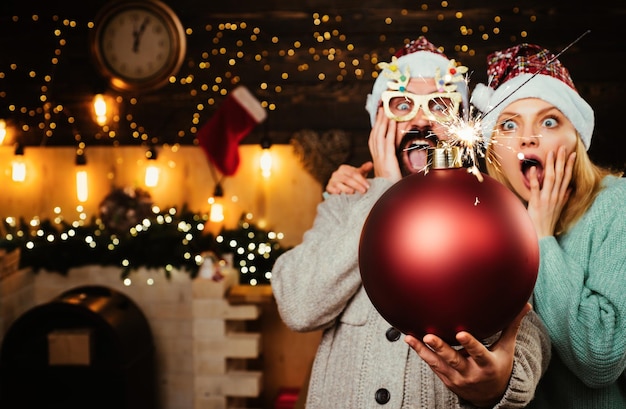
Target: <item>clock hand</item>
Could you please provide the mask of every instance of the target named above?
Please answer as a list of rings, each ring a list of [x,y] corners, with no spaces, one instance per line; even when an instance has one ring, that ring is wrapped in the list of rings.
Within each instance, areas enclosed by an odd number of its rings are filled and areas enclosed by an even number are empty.
[[[133,45],[132,49],[134,53],[138,53],[139,41],[139,34],[137,30],[133,30],[133,36],[134,38]]]
[[[141,37],[145,29],[149,22],[149,18],[147,17],[146,17],[139,28],[139,29],[134,28],[133,31],[133,35],[134,39],[133,44],[133,52],[138,53],[139,51],[139,46]]]

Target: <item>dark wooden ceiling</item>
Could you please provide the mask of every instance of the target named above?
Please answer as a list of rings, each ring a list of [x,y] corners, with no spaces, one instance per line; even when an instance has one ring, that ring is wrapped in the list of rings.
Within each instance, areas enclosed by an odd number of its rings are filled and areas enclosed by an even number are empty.
[[[25,145],[72,146],[79,140],[89,145],[195,143],[195,127],[209,119],[224,98],[220,93],[243,83],[259,100],[272,106],[267,120],[242,141],[257,144],[262,136],[269,135],[274,143],[288,143],[295,133],[306,129],[321,134],[330,130],[346,131],[352,142],[351,163],[359,163],[368,157],[367,142],[370,127],[363,103],[372,86],[373,56],[385,61],[405,42],[425,32],[430,41],[445,48],[446,54],[472,68],[471,85],[485,80],[485,58],[489,52],[524,41],[540,44],[558,53],[586,30],[592,31],[559,57],[569,68],[579,90],[595,109],[597,119],[591,153],[596,162],[624,169],[626,140],[622,135],[620,103],[626,92],[622,66],[626,58],[623,30],[626,14],[626,4],[621,0],[600,1],[500,0],[399,1],[379,0],[255,0],[222,1],[166,0],[188,31],[186,57],[176,82],[143,94],[122,93],[109,88],[107,92],[120,97],[120,119],[113,139],[91,120],[91,97],[108,86],[93,65],[88,41],[93,29],[88,27],[106,1],[27,1],[4,0],[0,6],[0,116],[19,126],[29,125],[30,130],[17,135]],[[210,62],[210,69],[200,69],[200,62]],[[63,112],[47,108],[63,105]],[[259,32],[254,40],[250,38],[256,27]],[[51,104],[41,102],[42,92]]]

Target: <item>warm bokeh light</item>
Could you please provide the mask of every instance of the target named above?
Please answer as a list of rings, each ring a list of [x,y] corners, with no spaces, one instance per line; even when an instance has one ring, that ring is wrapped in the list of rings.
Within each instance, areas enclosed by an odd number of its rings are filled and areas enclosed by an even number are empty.
[[[224,206],[219,199],[218,200],[214,200],[211,206],[210,210],[209,221],[215,223],[219,223],[223,222],[225,218],[224,213]]]
[[[6,122],[5,120],[0,118],[0,145],[3,143],[6,137],[7,133],[6,126]]]
[[[24,182],[26,178],[26,165],[24,162],[22,157],[18,155],[12,162],[12,180],[16,182]]]
[[[202,122],[234,85],[244,83],[255,93],[262,91],[261,105],[272,111],[281,111],[281,105],[292,101],[282,95],[294,83],[319,83],[371,81],[379,73],[376,65],[384,55],[393,54],[408,38],[400,38],[409,19],[416,19],[415,13],[431,13],[435,18],[415,26],[414,35],[437,33],[444,26],[454,25],[459,28],[450,32],[446,53],[459,53],[458,58],[475,55],[477,46],[484,45],[490,34],[515,42],[532,34],[534,27],[542,22],[540,16],[532,15],[530,19],[515,9],[506,18],[524,19],[524,30],[520,33],[508,29],[498,10],[485,14],[484,21],[475,21],[474,15],[443,1],[437,5],[416,4],[414,9],[390,8],[381,19],[387,32],[372,35],[373,41],[370,49],[358,49],[352,25],[360,16],[342,14],[342,10],[324,10],[324,6],[301,17],[302,25],[297,31],[278,29],[280,21],[256,19],[255,12],[235,23],[216,17],[197,26],[186,24],[185,31],[188,43],[205,44],[195,53],[189,55],[179,72],[171,76],[165,87],[178,87],[170,96],[179,92],[194,97],[185,116],[180,115],[172,134],[160,134],[160,126],[149,126],[133,107],[154,104],[156,99],[152,93],[133,95],[103,93],[101,84],[95,84],[87,92],[93,118],[102,129],[96,137],[101,141],[111,140],[118,143],[148,140],[160,146],[175,135],[180,143],[191,144],[195,142],[198,122]],[[27,77],[40,84],[37,102],[25,102],[19,87],[0,89],[0,95],[13,114],[20,117],[20,130],[26,134],[41,129],[48,138],[63,137],[61,129],[71,128],[77,141],[95,137],[79,127],[80,120],[77,106],[64,107],[60,101],[54,73],[67,64],[67,56],[76,54],[76,30],[91,25],[94,21],[74,21],[70,25],[61,10],[58,15],[34,20],[17,15],[6,22],[19,38],[21,33],[51,26],[53,35],[51,42],[41,41],[40,48],[31,52],[52,56],[50,67],[22,60],[22,53],[4,54],[7,63],[0,67],[0,78],[10,84],[13,77]],[[33,15],[45,15],[33,9]],[[262,77],[253,73],[266,72]]]
[[[260,168],[262,172],[263,177],[268,178],[271,176],[272,170],[272,166],[273,162],[272,153],[268,147],[267,149],[263,149],[261,154],[260,161]]]
[[[78,201],[82,203],[88,201],[88,178],[87,171],[83,169],[76,171],[76,183],[77,197]]]
[[[96,118],[96,122],[101,126],[105,125],[108,121],[107,112],[107,104],[105,99],[102,94],[96,94],[94,98],[93,107],[94,105],[94,113]]]
[[[150,163],[146,168],[145,176],[145,180],[144,180],[146,188],[147,187],[155,187],[158,185],[160,173],[160,169],[156,164]]]
[[[245,229],[253,225],[269,232],[268,239],[278,239],[286,246],[296,245],[303,231],[314,221],[315,209],[321,198],[321,186],[301,165],[299,157],[289,145],[273,145],[271,149],[275,166],[271,178],[263,179],[259,168],[260,149],[258,145],[240,146],[241,164],[236,174],[219,180],[221,188],[217,189],[204,153],[197,147],[181,146],[161,149],[157,163],[161,166],[161,176],[157,187],[148,190],[143,186],[146,164],[145,147],[89,147],[87,164],[85,146],[76,147],[30,147],[23,157],[27,172],[24,183],[11,182],[11,163],[16,157],[11,147],[0,147],[0,163],[6,163],[4,172],[0,172],[0,185],[3,193],[0,197],[0,212],[3,216],[4,240],[25,240],[24,250],[47,251],[43,246],[65,245],[70,240],[75,247],[85,245],[99,253],[112,252],[124,245],[120,236],[100,235],[102,226],[128,218],[135,219],[129,225],[134,233],[128,236],[149,241],[164,229],[181,236],[180,259],[178,253],[170,255],[173,262],[191,263],[196,245],[191,237],[200,233],[205,237],[238,228],[242,214],[246,215]],[[275,254],[275,247],[270,248],[255,230],[241,230],[237,233],[235,250],[245,264],[237,263],[245,274],[242,278],[245,282],[264,284],[269,280],[269,270],[261,267],[270,253]],[[145,195],[135,195],[133,210],[146,198],[150,201],[145,210],[134,212],[126,210],[127,202],[112,195],[114,187],[144,191]],[[88,181],[86,202],[78,201],[80,178],[76,173],[85,170]],[[22,227],[20,220],[26,220],[36,239]],[[86,238],[78,230],[94,229]],[[122,268],[133,265],[138,260],[129,260]],[[58,234],[51,234],[50,227],[60,230]],[[186,213],[187,209],[193,211],[193,220]],[[284,206],[286,196],[292,205]],[[144,218],[146,214],[152,215],[149,221]],[[285,233],[274,233],[276,228]],[[103,217],[104,211],[112,216]],[[207,197],[214,198],[207,204]],[[47,160],[55,164],[49,167]]]

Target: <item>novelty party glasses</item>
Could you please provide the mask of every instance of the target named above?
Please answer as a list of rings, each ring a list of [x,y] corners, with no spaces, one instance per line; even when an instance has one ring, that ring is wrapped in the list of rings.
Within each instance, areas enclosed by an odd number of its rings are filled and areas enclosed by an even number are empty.
[[[427,118],[433,121],[446,121],[452,116],[458,114],[460,105],[462,100],[462,95],[458,92],[439,92],[423,95],[419,95],[404,91],[392,91],[388,90],[383,92],[381,96],[385,113],[389,118],[399,122],[409,121],[415,117],[420,107]]]

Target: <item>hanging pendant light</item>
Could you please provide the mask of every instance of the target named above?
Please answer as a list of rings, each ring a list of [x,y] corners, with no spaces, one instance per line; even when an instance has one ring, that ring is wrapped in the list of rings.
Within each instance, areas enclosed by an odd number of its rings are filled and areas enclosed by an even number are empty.
[[[146,168],[145,179],[145,185],[148,187],[156,187],[158,184],[160,173],[160,168],[156,165],[157,153],[155,147],[151,147],[146,153],[146,157],[148,161],[148,164]]]
[[[86,156],[82,147],[77,149],[75,158],[76,172],[76,184],[77,200],[82,203],[86,202],[88,199],[88,176],[86,168],[87,161]]]
[[[260,159],[260,167],[263,177],[268,178],[271,176],[273,161],[272,153],[270,149],[272,144],[270,139],[267,135],[261,139],[261,145],[262,151]]]
[[[208,201],[211,206],[210,211],[209,217],[209,221],[215,223],[219,223],[223,222],[225,218],[224,214],[223,195],[223,189],[220,182],[218,182],[215,187],[213,195]]]

